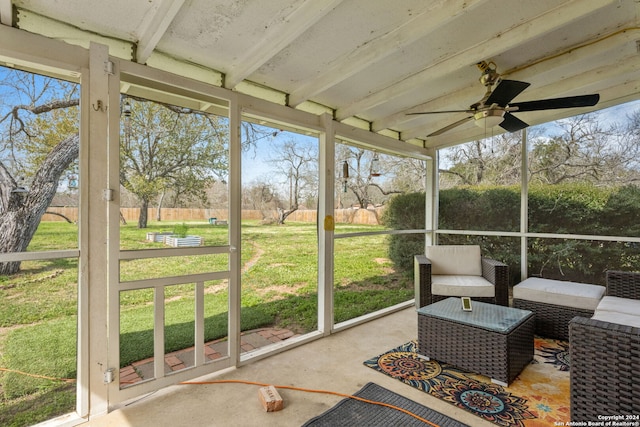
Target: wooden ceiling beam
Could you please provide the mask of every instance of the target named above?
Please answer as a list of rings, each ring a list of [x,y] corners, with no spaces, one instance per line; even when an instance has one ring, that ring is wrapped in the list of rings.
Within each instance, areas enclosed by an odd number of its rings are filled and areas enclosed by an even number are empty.
[[[12,1],[10,0],[0,0],[0,24],[5,25],[10,27],[13,26],[13,22]]]
[[[152,13],[146,15],[141,26],[141,33],[137,45],[135,61],[141,64],[145,64],[155,49],[157,45],[184,4],[185,0],[163,0],[153,6]]]
[[[230,71],[225,74],[225,88],[232,89],[241,82],[297,39],[312,26],[342,2],[342,0],[307,0],[287,16],[283,17],[267,28],[260,43],[256,43],[252,48],[244,52],[239,52],[236,60],[230,66]]]

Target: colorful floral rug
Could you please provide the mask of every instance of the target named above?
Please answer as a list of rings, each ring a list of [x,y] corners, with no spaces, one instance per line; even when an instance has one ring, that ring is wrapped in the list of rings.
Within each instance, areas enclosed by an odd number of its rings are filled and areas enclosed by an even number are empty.
[[[417,354],[417,343],[413,341],[364,362],[365,365],[472,413],[499,426],[506,427],[536,427],[561,425],[570,419],[569,402],[569,351],[567,342],[535,337],[535,358],[507,388],[490,382],[490,378],[460,370],[454,366],[432,360],[428,361]]]

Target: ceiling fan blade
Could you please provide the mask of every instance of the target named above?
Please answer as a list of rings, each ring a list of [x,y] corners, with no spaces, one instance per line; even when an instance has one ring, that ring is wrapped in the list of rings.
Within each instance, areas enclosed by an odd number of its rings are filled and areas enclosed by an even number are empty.
[[[528,124],[509,113],[505,111],[504,117],[503,115],[504,121],[498,125],[509,132],[515,132],[519,130],[523,129],[529,126]]]
[[[474,111],[466,110],[446,110],[442,111],[438,111],[422,112],[418,112],[406,113],[406,115],[424,115],[429,114],[450,113],[471,113]]]
[[[533,111],[568,108],[593,106],[597,104],[599,100],[599,94],[593,94],[589,95],[586,95],[548,99],[509,104],[509,109],[512,111],[524,112],[525,111]]]
[[[486,105],[497,104],[504,107],[512,100],[523,91],[530,86],[530,83],[512,80],[501,80],[484,103]]]
[[[455,122],[430,134],[426,136],[429,137],[436,136],[446,132],[447,131],[461,125],[470,120],[473,119],[473,116],[470,116]]]

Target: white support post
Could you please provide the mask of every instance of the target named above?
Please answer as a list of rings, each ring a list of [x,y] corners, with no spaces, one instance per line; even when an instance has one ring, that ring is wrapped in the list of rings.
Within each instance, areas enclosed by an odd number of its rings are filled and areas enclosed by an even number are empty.
[[[330,115],[326,114],[321,117],[324,129],[320,135],[319,148],[320,155],[319,162],[319,199],[317,224],[318,230],[318,328],[325,336],[330,334],[333,328],[334,321],[333,316],[333,302],[334,260],[333,256],[334,246],[334,233],[335,219],[334,215],[335,173],[335,128],[333,119]]]
[[[165,287],[156,287],[154,290],[154,298],[153,302],[154,312],[154,338],[153,342],[154,352],[154,378],[157,379],[165,377],[165,305]]]
[[[81,238],[80,236],[82,260],[86,260],[86,272],[81,273],[89,286],[86,290],[89,294],[81,297],[80,302],[88,305],[80,307],[80,320],[88,322],[88,328],[81,328],[83,337],[88,330],[88,386],[89,392],[88,415],[92,417],[106,413],[108,409],[108,385],[104,381],[104,374],[110,367],[108,340],[108,289],[108,222],[107,205],[102,196],[107,184],[108,164],[105,160],[108,156],[108,115],[107,110],[109,91],[109,77],[104,68],[104,64],[109,59],[107,46],[92,43],[89,50],[89,64],[88,105],[83,106],[83,112],[88,118],[88,143],[80,145],[88,151],[81,154],[81,159],[87,159],[83,172],[82,197],[88,201],[82,203]],[[116,265],[118,260],[112,260]]]
[[[427,231],[425,233],[423,253],[426,253],[426,247],[435,244],[437,237],[436,233],[438,213],[438,152],[434,149],[429,149],[429,154],[430,158],[425,161],[426,170],[425,171],[425,222],[424,226]],[[414,294],[415,308],[420,309],[420,287],[417,279],[417,271],[413,273],[416,275],[414,279],[415,287]]]
[[[89,192],[87,184],[90,176],[88,167],[89,161],[89,151],[88,147],[89,137],[89,77],[89,69],[87,68],[82,71],[81,89],[80,138],[79,158],[78,162],[79,166],[80,185],[79,189],[78,234],[80,253],[78,279],[78,302],[77,364],[76,411],[80,417],[85,418],[89,416],[90,403],[89,396],[90,377],[89,372],[90,333],[89,326],[90,317],[89,310],[90,292],[88,270],[83,267],[89,264],[88,247],[89,243],[88,230],[89,221],[83,220],[88,216]]]
[[[439,166],[439,153],[434,149],[429,149],[429,155],[432,159],[426,160],[426,184],[425,188],[426,196],[426,210],[425,227],[428,231],[426,235],[425,245],[434,245],[437,241],[436,231],[438,226],[439,180],[438,168]]]
[[[241,180],[241,157],[242,153],[241,140],[241,131],[242,115],[238,100],[234,97],[230,101],[229,112],[230,133],[229,150],[230,164],[229,169],[230,173],[229,178],[230,203],[229,208],[229,232],[230,254],[229,266],[230,270],[229,287],[228,333],[229,353],[233,366],[238,366],[240,362],[241,351],[240,347],[241,343],[240,335],[241,331],[241,219],[242,215],[241,196],[242,187]]]
[[[194,310],[195,314],[194,345],[194,366],[197,367],[204,365],[205,361],[204,344],[205,335],[204,326],[204,281],[198,281],[195,285],[194,295],[195,297]]]
[[[522,130],[521,157],[521,214],[520,226],[521,240],[521,280],[528,278],[528,239],[526,235],[528,231],[528,148],[527,133],[526,128]]]
[[[108,121],[107,168],[105,185],[103,186],[101,203],[106,204],[107,218],[107,280],[108,302],[108,353],[109,368],[115,370],[114,381],[109,384],[109,407],[113,407],[113,400],[120,387],[119,369],[120,363],[120,272],[119,258],[120,252],[120,113],[120,80],[119,67],[108,58],[102,64],[101,70],[108,76],[108,100],[107,105]]]

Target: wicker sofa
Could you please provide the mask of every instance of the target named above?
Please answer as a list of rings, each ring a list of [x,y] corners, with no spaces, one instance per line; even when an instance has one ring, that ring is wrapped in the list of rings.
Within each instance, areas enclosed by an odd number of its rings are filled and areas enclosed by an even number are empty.
[[[468,296],[475,300],[505,306],[509,306],[509,267],[504,263],[481,256],[480,247],[476,245],[427,246],[425,255],[415,255],[414,260],[414,276],[416,291],[416,306],[422,307],[452,296]],[[466,285],[470,285],[468,289],[464,289]]]
[[[640,415],[640,384],[638,380],[640,370],[640,311],[636,311],[635,302],[630,300],[640,300],[640,272],[607,271],[607,293],[599,305],[592,318],[576,317],[569,323],[571,371],[571,421],[597,421],[599,415]]]

